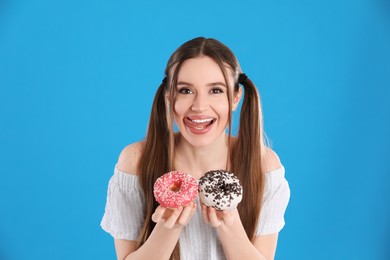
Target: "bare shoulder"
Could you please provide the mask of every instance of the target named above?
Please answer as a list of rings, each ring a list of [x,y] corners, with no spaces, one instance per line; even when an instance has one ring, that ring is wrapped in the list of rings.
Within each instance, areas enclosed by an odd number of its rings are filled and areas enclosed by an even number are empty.
[[[135,174],[137,174],[138,163],[140,159],[144,145],[143,141],[139,142],[127,145],[121,152],[118,159],[117,166],[118,169],[126,173]]]
[[[262,161],[264,172],[270,172],[274,170],[278,169],[281,167],[281,163],[279,158],[275,151],[268,147],[266,147],[264,156],[263,157],[263,161]]]

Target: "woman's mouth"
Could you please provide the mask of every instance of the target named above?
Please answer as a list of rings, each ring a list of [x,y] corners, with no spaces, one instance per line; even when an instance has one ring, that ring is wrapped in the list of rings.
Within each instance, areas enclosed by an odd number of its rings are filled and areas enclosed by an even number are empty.
[[[184,119],[184,123],[191,132],[195,134],[203,134],[207,132],[209,132],[208,131],[216,120],[214,119],[216,118],[198,118],[196,119],[188,117],[185,117]]]

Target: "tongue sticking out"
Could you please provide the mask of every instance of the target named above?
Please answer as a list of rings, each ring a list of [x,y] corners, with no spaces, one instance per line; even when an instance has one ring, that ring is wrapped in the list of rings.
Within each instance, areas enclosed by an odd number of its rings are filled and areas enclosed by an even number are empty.
[[[196,120],[192,120],[188,118],[185,118],[185,124],[189,127],[197,129],[203,129],[211,125],[214,121],[214,119],[210,119]]]

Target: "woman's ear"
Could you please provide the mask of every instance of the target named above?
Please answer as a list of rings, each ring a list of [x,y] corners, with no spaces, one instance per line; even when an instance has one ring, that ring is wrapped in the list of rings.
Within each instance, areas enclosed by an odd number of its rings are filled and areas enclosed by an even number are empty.
[[[232,110],[235,111],[241,99],[242,93],[242,87],[239,87],[239,89],[237,93],[235,95],[233,99]]]

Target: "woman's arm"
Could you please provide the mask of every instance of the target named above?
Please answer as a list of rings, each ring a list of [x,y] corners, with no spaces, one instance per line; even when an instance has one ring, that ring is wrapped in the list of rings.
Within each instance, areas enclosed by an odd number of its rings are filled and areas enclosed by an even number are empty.
[[[278,237],[278,233],[270,234],[268,235],[256,236],[252,242],[247,236],[243,226],[237,209],[230,211],[216,211],[215,209],[202,206],[204,221],[216,228],[220,238],[227,259],[263,259],[270,260],[274,259]],[[267,148],[263,161],[263,166],[266,173],[282,167],[279,158],[275,152],[269,148]]]
[[[167,209],[161,206],[158,207],[152,216],[152,220],[157,224],[146,241],[140,248],[136,249],[137,242],[134,241],[115,239],[115,245],[117,257],[119,259],[169,259],[179,238],[182,229],[190,220],[196,211],[196,203],[191,203],[184,207],[180,207],[174,210]],[[143,141],[126,146],[121,153],[118,160],[117,167],[124,172],[133,173],[137,173],[137,165],[144,146]]]
[[[227,259],[254,259],[269,260],[274,259],[277,241],[277,234],[257,237],[255,239],[252,243],[247,236],[239,216],[237,209],[230,211],[225,211],[219,212],[212,208],[203,206],[203,218],[205,222],[216,228]]]
[[[136,250],[137,241],[126,240],[118,239],[114,239],[115,247],[117,258],[118,260],[120,259],[124,259],[131,253]]]
[[[260,236],[256,236],[253,243],[256,248],[264,255],[267,260],[270,259],[274,259],[276,250],[278,237],[278,232],[273,234],[264,235]]]
[[[183,227],[187,224],[194,214],[196,210],[196,203],[190,203],[189,205],[172,210],[167,209],[161,206],[158,207],[152,217],[152,220],[157,223],[151,234],[144,244],[136,250],[136,241],[115,240],[115,246],[118,259],[124,259],[128,260],[137,259],[169,259],[178,240]]]

